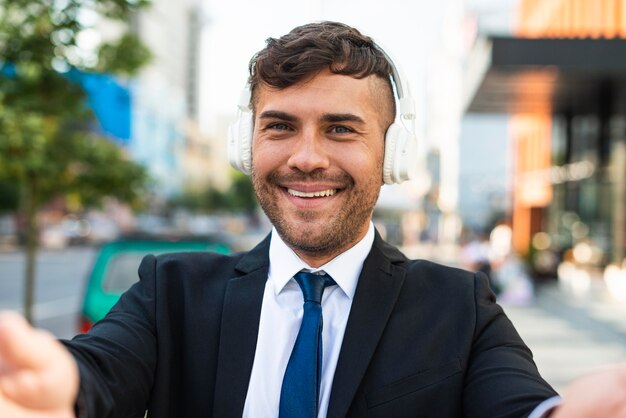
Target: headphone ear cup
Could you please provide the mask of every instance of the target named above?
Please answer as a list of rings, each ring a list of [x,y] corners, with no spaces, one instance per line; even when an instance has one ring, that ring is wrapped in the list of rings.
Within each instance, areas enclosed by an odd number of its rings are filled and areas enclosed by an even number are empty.
[[[385,137],[385,147],[383,165],[383,180],[385,184],[391,184],[395,183],[393,174],[394,166],[395,155],[398,137],[398,130],[402,128],[396,123],[392,123],[388,128]]]
[[[252,153],[251,149],[253,129],[253,119],[251,111],[242,111],[240,110],[236,121],[230,126],[228,144],[228,156],[230,165],[247,175],[250,175],[252,171]]]
[[[389,126],[385,138],[385,152],[383,166],[383,180],[385,184],[401,183],[414,177],[417,169],[417,141],[415,135],[399,123],[395,122]]]
[[[252,148],[253,126],[253,117],[251,112],[242,112],[242,115],[240,119],[240,131],[239,152],[242,168],[242,172],[248,175],[252,174]]]

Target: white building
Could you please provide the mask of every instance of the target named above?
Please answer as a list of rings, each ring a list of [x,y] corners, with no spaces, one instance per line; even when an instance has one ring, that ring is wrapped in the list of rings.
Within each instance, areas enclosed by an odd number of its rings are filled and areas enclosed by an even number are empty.
[[[157,194],[166,196],[178,193],[187,188],[199,188],[207,184],[211,173],[224,171],[211,166],[212,147],[209,139],[201,134],[198,128],[199,108],[199,96],[201,80],[200,60],[202,28],[208,21],[198,0],[155,0],[150,7],[136,16],[133,22],[133,29],[153,54],[153,59],[141,72],[132,85],[133,98],[132,137],[129,150],[133,158],[146,166],[158,184]]]

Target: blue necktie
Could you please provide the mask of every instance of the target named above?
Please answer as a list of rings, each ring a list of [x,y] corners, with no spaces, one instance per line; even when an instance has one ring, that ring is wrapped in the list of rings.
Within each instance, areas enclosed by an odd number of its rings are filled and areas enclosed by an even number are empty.
[[[321,299],[325,287],[336,284],[332,278],[326,274],[317,274],[301,271],[294,276],[303,293],[304,301],[304,311],[301,326],[286,369],[281,390],[279,414],[279,418],[317,418],[322,359],[322,316]]]

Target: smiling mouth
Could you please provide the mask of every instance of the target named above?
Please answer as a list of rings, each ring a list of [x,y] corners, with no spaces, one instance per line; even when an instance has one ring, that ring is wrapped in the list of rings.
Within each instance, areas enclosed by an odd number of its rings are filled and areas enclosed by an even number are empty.
[[[288,188],[287,191],[290,195],[297,197],[304,198],[327,197],[333,196],[337,191],[337,189],[329,189],[320,191],[310,192],[304,192]]]

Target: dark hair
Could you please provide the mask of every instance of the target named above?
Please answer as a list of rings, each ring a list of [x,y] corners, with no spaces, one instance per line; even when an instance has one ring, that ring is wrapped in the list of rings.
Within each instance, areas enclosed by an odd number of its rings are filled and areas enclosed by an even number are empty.
[[[266,42],[267,46],[252,57],[249,66],[249,83],[252,94],[251,103],[253,107],[256,101],[256,92],[260,84],[265,84],[279,89],[286,88],[305,80],[323,70],[328,69],[333,73],[352,76],[356,78],[363,78],[373,74],[387,81],[391,98],[391,108],[395,115],[395,105],[390,78],[392,66],[382,51],[371,38],[362,34],[356,29],[342,23],[325,21],[318,23],[312,23],[297,27],[280,38],[268,38]]]

